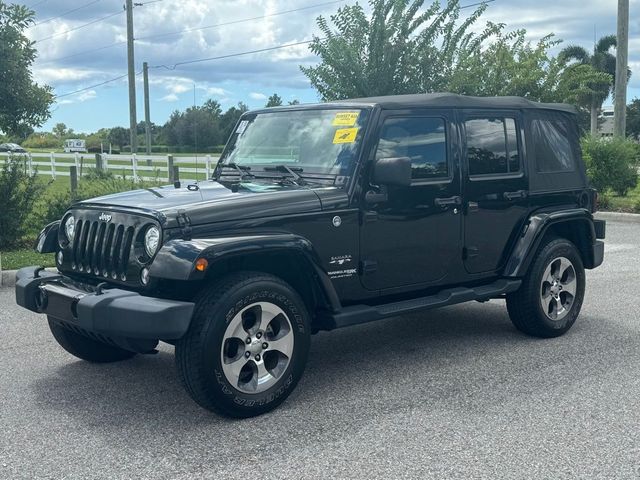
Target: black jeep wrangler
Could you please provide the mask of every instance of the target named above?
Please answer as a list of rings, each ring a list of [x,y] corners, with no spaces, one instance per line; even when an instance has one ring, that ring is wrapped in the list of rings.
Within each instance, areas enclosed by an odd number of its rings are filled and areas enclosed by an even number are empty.
[[[176,366],[187,392],[203,407],[227,416],[248,417],[272,410],[290,394],[303,374],[312,333],[467,301],[503,298],[515,327],[528,335],[553,338],[566,332],[578,317],[585,291],[585,271],[603,262],[605,223],[593,218],[597,193],[589,187],[581,157],[574,109],[566,105],[533,103],[521,98],[472,98],[443,93],[362,99],[253,111],[242,116],[215,169],[214,178],[106,196],[75,204],[60,221],[43,228],[36,245],[39,252],[55,252],[58,274],[34,267],[20,269],[15,290],[18,305],[45,314],[54,337],[69,353],[90,362],[111,362],[154,351],[159,340],[175,345]]]

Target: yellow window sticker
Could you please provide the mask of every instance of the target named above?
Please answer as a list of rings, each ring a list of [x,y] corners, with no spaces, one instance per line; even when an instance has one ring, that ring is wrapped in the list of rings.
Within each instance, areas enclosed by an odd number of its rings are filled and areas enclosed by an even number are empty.
[[[354,143],[358,132],[359,128],[345,128],[343,129],[338,129],[334,135],[333,144]]]
[[[339,126],[350,127],[355,125],[359,115],[359,112],[340,112],[336,114],[336,115],[333,121],[333,126]]]

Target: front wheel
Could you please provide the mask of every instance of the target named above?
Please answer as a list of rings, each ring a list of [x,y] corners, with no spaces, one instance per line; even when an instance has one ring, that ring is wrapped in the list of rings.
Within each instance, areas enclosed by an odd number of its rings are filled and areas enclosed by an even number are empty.
[[[176,365],[181,380],[187,391],[196,402],[205,408],[223,415],[233,417],[249,417],[259,415],[275,408],[287,398],[303,374],[307,359],[310,341],[309,315],[301,298],[289,285],[272,275],[249,272],[234,274],[204,290],[199,296],[190,329],[176,344]]]
[[[134,357],[136,353],[93,339],[67,328],[53,317],[48,317],[49,326],[52,333],[59,345],[69,353],[83,360],[94,363],[110,363],[125,360]]]
[[[577,319],[584,298],[585,286],[585,273],[581,257],[574,244],[565,239],[554,239],[543,246],[537,254],[519,290],[507,295],[507,307],[511,320],[517,329],[529,335],[545,338],[557,337],[568,331]]]

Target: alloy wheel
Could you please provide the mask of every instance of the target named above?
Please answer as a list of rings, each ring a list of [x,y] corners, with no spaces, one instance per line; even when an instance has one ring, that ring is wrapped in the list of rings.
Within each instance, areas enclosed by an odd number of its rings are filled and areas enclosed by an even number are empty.
[[[540,299],[542,308],[548,318],[553,321],[559,321],[569,314],[575,299],[577,288],[577,278],[575,268],[571,261],[564,257],[558,257],[550,262],[543,273],[540,290]]]
[[[222,344],[221,356],[223,372],[228,382],[241,392],[251,394],[261,393],[273,386],[281,377],[287,369],[291,360],[294,344],[294,335],[290,320],[282,309],[273,303],[265,302],[257,302],[246,307],[236,314],[226,328]]]

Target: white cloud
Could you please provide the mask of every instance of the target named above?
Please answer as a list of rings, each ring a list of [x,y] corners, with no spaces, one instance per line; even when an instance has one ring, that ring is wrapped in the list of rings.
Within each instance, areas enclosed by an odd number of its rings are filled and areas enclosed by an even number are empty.
[[[252,92],[249,94],[250,98],[257,100],[265,100],[268,98],[265,94],[256,92]]]
[[[95,90],[87,90],[89,91],[81,92],[77,97],[78,101],[82,102],[90,100],[96,98],[97,94]]]
[[[211,96],[223,96],[227,94],[228,93],[225,89],[218,87],[205,87],[205,89],[206,95]]]
[[[175,102],[179,100],[179,97],[174,93],[170,93],[161,98],[160,97],[160,101],[169,102]]]

